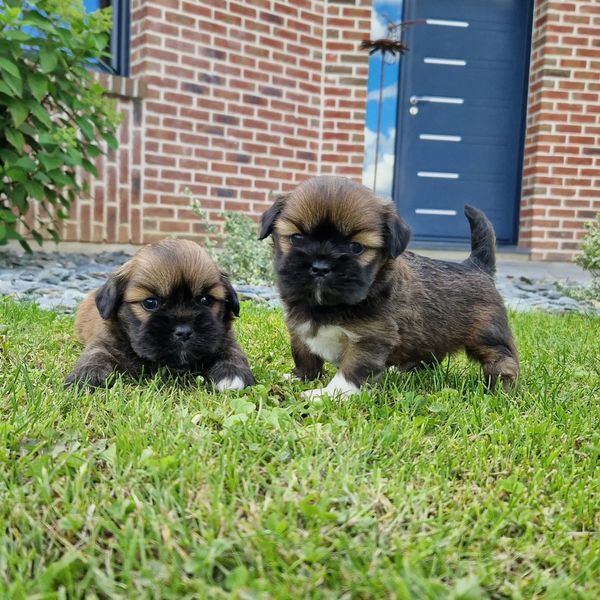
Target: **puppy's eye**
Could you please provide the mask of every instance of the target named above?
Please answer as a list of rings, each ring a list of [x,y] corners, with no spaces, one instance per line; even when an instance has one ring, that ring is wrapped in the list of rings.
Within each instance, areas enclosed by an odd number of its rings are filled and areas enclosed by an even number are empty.
[[[151,297],[142,301],[142,306],[145,310],[149,312],[153,312],[157,310],[159,308],[160,304],[159,298]]]
[[[357,255],[362,253],[364,249],[364,248],[360,243],[356,242],[351,242],[350,245],[350,249],[352,253],[357,254]]]
[[[300,244],[305,240],[305,236],[300,233],[296,233],[290,236],[290,237],[292,244],[296,245]]]
[[[210,306],[211,305],[213,300],[212,297],[208,296],[204,295],[206,296],[201,296],[198,300],[199,304],[206,306]]]

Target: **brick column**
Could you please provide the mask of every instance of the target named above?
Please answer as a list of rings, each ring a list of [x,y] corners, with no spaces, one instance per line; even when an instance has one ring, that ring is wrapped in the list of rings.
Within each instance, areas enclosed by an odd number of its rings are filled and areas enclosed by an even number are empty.
[[[594,218],[600,208],[600,4],[595,0],[564,2],[537,0],[534,15],[527,128],[523,176],[520,233],[520,245],[531,250],[532,258],[548,260],[572,260],[584,233],[583,222]]]

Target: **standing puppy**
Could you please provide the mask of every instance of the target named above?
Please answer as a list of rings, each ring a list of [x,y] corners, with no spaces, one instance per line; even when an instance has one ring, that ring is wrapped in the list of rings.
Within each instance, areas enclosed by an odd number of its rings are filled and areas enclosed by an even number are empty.
[[[310,381],[320,375],[324,360],[332,362],[340,369],[328,386],[308,393],[313,398],[323,395],[349,395],[358,391],[369,377],[379,377],[387,366],[394,365],[403,370],[441,360],[448,353],[464,348],[469,356],[479,361],[489,382],[493,385],[499,377],[506,388],[515,381],[519,370],[518,357],[502,300],[495,287],[495,236],[492,226],[482,212],[469,206],[464,207],[472,232],[472,254],[463,264],[432,260],[404,251],[409,239],[409,230],[392,205],[378,198],[366,188],[342,177],[317,177],[302,184],[292,192],[278,197],[272,207],[263,214],[260,240],[271,234],[274,239],[277,280],[284,305],[295,365],[294,375]]]
[[[66,381],[66,385],[86,384],[92,387],[103,385],[112,372],[128,373],[137,378],[142,372],[149,374],[163,365],[177,371],[200,372],[220,390],[241,389],[254,383],[247,359],[236,341],[231,325],[232,319],[240,314],[237,295],[227,277],[199,245],[188,240],[164,240],[140,249],[134,257],[113,273],[104,286],[85,297],[77,312],[75,326],[77,337],[85,346],[84,352]]]

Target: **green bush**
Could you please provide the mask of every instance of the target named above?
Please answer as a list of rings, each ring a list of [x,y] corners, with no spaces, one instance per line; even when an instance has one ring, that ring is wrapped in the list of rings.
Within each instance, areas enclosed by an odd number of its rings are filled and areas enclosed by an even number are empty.
[[[576,260],[579,265],[584,269],[591,272],[595,279],[600,279],[600,212],[596,216],[596,221],[586,223],[585,226],[587,233],[582,242],[581,248],[582,254],[578,256]]]
[[[93,160],[103,152],[103,141],[114,149],[118,144],[114,135],[119,121],[113,102],[104,97],[104,90],[93,78],[88,66],[105,58],[111,23],[110,11],[100,11],[87,15],[80,0],[0,0],[0,245],[14,238],[29,251],[29,245],[17,229],[20,222],[40,245],[45,234],[58,241],[57,222],[67,217],[69,208],[76,196],[85,186],[78,176],[82,169],[93,175],[97,175]],[[33,226],[27,225],[24,218],[32,202],[38,203],[41,209]]]
[[[224,220],[220,246],[209,238],[203,243],[207,251],[215,260],[231,277],[235,283],[253,285],[274,284],[273,259],[272,246],[270,242],[258,241],[258,228],[254,221],[248,216],[239,212],[225,211],[220,213]],[[207,215],[197,199],[192,199],[191,204],[194,211],[204,222],[208,234],[219,236],[219,231],[216,225],[208,221]]]

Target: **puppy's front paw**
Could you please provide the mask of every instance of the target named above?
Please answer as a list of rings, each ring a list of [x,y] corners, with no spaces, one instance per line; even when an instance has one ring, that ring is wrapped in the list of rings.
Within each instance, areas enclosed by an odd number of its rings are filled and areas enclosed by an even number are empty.
[[[245,388],[246,386],[242,378],[238,376],[230,376],[232,377],[227,377],[215,383],[215,386],[218,391],[241,390]]]
[[[348,380],[339,372],[326,387],[306,391],[302,393],[302,397],[308,400],[313,401],[318,400],[325,396],[332,397],[338,397],[345,399],[359,392],[360,388]]]
[[[66,377],[64,385],[66,388],[75,387],[82,389],[83,388],[95,388],[104,386],[113,371],[112,368],[98,367],[91,368],[83,368],[74,370]]]
[[[249,386],[254,385],[255,380],[250,370],[238,367],[233,368],[229,365],[220,365],[218,369],[209,374],[209,379],[213,381],[214,388],[219,391],[241,390]]]
[[[290,373],[285,373],[281,375],[281,379],[284,381],[289,382],[294,382],[301,381],[301,378],[294,373]]]

